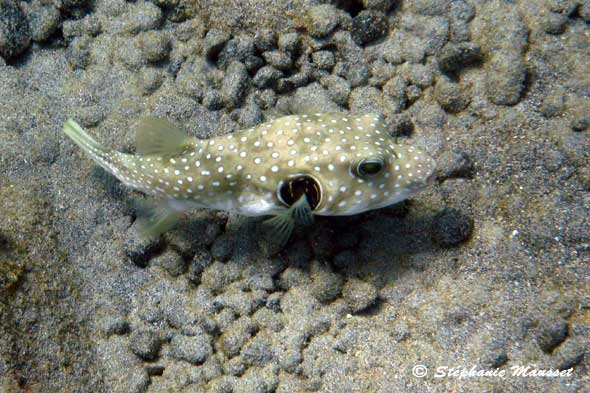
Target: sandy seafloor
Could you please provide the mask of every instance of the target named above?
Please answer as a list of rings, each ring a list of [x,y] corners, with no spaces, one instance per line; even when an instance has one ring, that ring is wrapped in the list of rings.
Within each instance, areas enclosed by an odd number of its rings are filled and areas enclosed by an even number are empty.
[[[0,0],[0,392],[577,392],[590,391],[590,2],[586,0],[510,1],[456,0],[242,1]],[[319,218],[311,229],[298,230],[284,249],[276,250],[264,241],[260,221],[214,211],[192,211],[177,229],[157,239],[143,239],[136,233],[137,201],[144,197],[125,188],[97,166],[61,133],[65,119],[72,116],[107,146],[132,152],[135,124],[147,113],[167,117],[195,137],[227,134],[287,113],[310,112],[383,113],[393,134],[428,151],[438,162],[437,183],[411,200],[392,207],[346,218]],[[517,366],[571,371],[563,377],[511,376]],[[505,372],[502,376],[436,376],[438,367]],[[411,372],[417,364],[428,368],[425,376],[417,377]]]

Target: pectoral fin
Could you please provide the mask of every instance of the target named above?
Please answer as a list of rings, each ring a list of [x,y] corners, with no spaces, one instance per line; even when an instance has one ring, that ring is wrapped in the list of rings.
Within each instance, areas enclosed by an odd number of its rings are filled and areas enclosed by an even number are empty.
[[[272,229],[271,236],[278,243],[282,245],[286,244],[296,224],[303,225],[310,225],[313,221],[313,215],[311,207],[308,202],[305,194],[303,194],[286,212],[265,221],[264,224],[268,226]]]
[[[182,131],[173,124],[167,120],[151,116],[142,119],[138,125],[136,133],[136,149],[138,155],[150,155],[173,156],[180,154],[186,147],[189,137]]]
[[[312,209],[307,199],[306,194],[303,194],[290,208],[289,210],[296,223],[306,226],[313,224],[313,216]]]
[[[147,237],[151,237],[161,235],[176,225],[180,217],[181,212],[172,208],[166,201],[161,201],[148,209],[145,209],[145,215],[139,218],[143,235]]]

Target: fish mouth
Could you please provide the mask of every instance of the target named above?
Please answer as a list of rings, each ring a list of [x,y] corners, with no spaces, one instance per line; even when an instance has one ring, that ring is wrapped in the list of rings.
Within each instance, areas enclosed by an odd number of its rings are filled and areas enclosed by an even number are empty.
[[[280,202],[284,204],[287,207],[291,207],[294,203],[298,201],[301,196],[305,194],[312,211],[317,209],[321,202],[323,194],[321,184],[316,178],[308,174],[298,174],[290,176],[286,179],[280,182],[277,191],[277,196]]]

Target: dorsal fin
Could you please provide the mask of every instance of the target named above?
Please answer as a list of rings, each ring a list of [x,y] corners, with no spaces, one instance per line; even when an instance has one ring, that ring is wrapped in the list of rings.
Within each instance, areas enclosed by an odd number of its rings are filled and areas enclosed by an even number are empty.
[[[167,120],[152,116],[147,116],[139,122],[136,133],[136,151],[138,155],[160,155],[173,156],[181,153],[185,148],[188,140],[188,136],[171,122]]]

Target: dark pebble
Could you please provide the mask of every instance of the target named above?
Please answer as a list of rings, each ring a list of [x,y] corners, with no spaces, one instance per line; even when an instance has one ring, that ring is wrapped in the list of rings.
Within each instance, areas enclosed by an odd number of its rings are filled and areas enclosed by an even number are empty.
[[[151,332],[133,332],[130,336],[130,348],[133,353],[139,357],[145,360],[153,360],[157,358],[161,347],[161,342],[157,335]]]
[[[472,159],[466,152],[460,151],[445,151],[437,159],[437,178],[440,180],[451,178],[468,178],[473,174],[474,168],[474,164]]]
[[[546,117],[549,118],[555,117],[560,115],[564,112],[565,102],[564,90],[558,89],[550,93],[546,96],[540,108],[541,113]]]
[[[312,61],[318,68],[328,70],[335,66],[335,59],[334,54],[330,51],[319,51],[312,54]]]
[[[283,33],[279,35],[278,42],[278,46],[281,51],[292,53],[292,52],[296,52],[299,50],[300,42],[300,38],[298,33],[294,32],[287,33]]]
[[[28,14],[29,22],[31,30],[31,36],[34,42],[43,42],[47,41],[59,26],[61,17],[59,11],[53,6],[42,6],[37,3],[32,3],[31,7]]]
[[[186,266],[181,256],[176,252],[172,250],[168,250],[161,254],[157,256],[150,261],[150,266],[160,266],[165,270],[172,276],[178,276],[184,273],[186,269]]]
[[[224,104],[223,99],[221,95],[218,90],[212,89],[207,89],[204,94],[202,103],[207,109],[212,110],[218,110],[222,108]]]
[[[211,59],[217,57],[223,48],[225,44],[230,38],[230,34],[226,32],[214,29],[208,31],[204,39],[203,48],[205,56]]]
[[[211,248],[211,255],[215,260],[224,261],[228,260],[231,256],[233,252],[234,240],[233,238],[227,235],[222,235],[216,239]]]
[[[349,82],[343,78],[335,75],[329,75],[322,78],[321,81],[321,85],[327,89],[330,98],[336,103],[343,106],[347,104],[351,90],[351,86]]]
[[[165,366],[157,364],[147,364],[145,368],[146,371],[149,376],[161,376],[165,370]]]
[[[258,88],[263,89],[271,87],[275,85],[279,78],[283,76],[282,72],[271,66],[264,66],[258,70],[253,79],[253,82]]]
[[[486,64],[486,73],[487,81],[486,85],[488,98],[493,103],[499,105],[515,105],[520,101],[524,86],[527,70],[523,57],[519,52],[512,51],[495,52]]]
[[[478,62],[481,61],[481,52],[479,46],[473,43],[467,42],[463,42],[458,44],[450,43],[444,46],[439,53],[438,58],[440,68],[446,72],[455,72],[461,69]]]
[[[146,267],[151,257],[162,249],[163,243],[161,237],[147,237],[142,234],[139,222],[137,221],[128,229],[124,246],[124,251],[128,258],[136,265],[140,267]]]
[[[206,268],[210,266],[213,262],[213,258],[207,249],[202,249],[197,251],[189,265],[188,272],[188,278],[196,285],[200,284],[201,280],[201,275]]]
[[[419,87],[413,84],[406,86],[406,88],[405,93],[407,98],[410,103],[412,103],[418,100],[422,95],[422,89]]]
[[[252,103],[247,104],[242,108],[239,111],[238,121],[240,125],[247,128],[256,126],[262,122],[263,114],[260,108],[256,104],[252,102]]]
[[[129,324],[127,320],[120,316],[110,315],[106,316],[100,320],[100,329],[106,336],[117,335],[123,335],[129,333]]]
[[[15,1],[5,0],[0,1],[0,56],[7,59],[15,57],[19,55],[29,47],[31,40],[31,32],[29,26],[29,22],[21,9]]]
[[[228,67],[225,77],[222,82],[221,95],[226,105],[231,108],[239,106],[245,92],[246,84],[248,77],[247,71],[245,65],[239,62],[232,62]]]
[[[277,101],[277,95],[271,88],[255,92],[253,95],[253,99],[256,104],[261,108],[266,110],[274,107]]]
[[[487,348],[482,360],[485,365],[489,367],[494,368],[502,367],[508,361],[508,357],[506,352],[502,345],[496,343]]]
[[[323,303],[327,303],[337,298],[341,294],[344,280],[340,274],[332,272],[327,269],[317,269],[317,271],[312,274],[312,278],[311,293],[317,300]]]
[[[547,12],[541,20],[541,24],[545,32],[550,34],[557,35],[561,34],[565,31],[568,20],[567,16],[559,13]]]
[[[297,268],[290,267],[280,274],[279,284],[280,288],[287,290],[296,287],[304,285],[309,285],[311,281],[308,274],[302,270]]]
[[[558,359],[556,368],[560,370],[566,370],[574,367],[580,364],[584,359],[586,355],[585,346],[580,340],[573,339],[569,339],[561,345],[557,349],[554,353]]]
[[[439,79],[435,87],[434,92],[435,98],[442,108],[451,113],[457,113],[463,111],[468,105],[470,101],[463,91],[459,83],[452,82],[447,78],[444,77]]]
[[[249,55],[244,61],[244,63],[249,73],[253,74],[265,64],[263,59],[260,57],[253,55]]]
[[[370,10],[363,10],[353,19],[352,28],[352,39],[359,45],[363,45],[376,40],[382,37],[387,33],[388,29],[387,19],[382,12]]]
[[[218,62],[218,66],[223,69],[235,62],[244,62],[250,56],[255,55],[254,42],[252,37],[245,35],[235,37],[227,42],[219,54]]]
[[[277,69],[282,70],[288,70],[292,68],[293,63],[291,57],[287,53],[277,50],[272,51],[263,53],[263,57],[267,63]]]
[[[450,17],[456,20],[468,22],[475,16],[475,6],[463,0],[456,0],[452,1],[449,14]]]
[[[186,361],[196,365],[203,363],[213,352],[210,342],[209,336],[205,334],[201,334],[194,336],[189,336],[177,335],[172,338],[171,342],[172,356],[177,359]]]
[[[433,239],[439,244],[444,247],[448,247],[455,246],[469,239],[473,230],[473,219],[456,209],[450,208],[445,208],[434,217],[433,226]]]
[[[365,282],[355,278],[350,278],[343,287],[342,292],[343,297],[353,313],[361,312],[365,310],[376,302],[378,295],[377,289],[370,283]]]
[[[254,38],[254,44],[256,49],[260,52],[264,52],[272,50],[276,48],[277,40],[275,32],[269,29],[264,29],[256,32]]]
[[[549,318],[539,321],[535,334],[535,339],[541,349],[546,353],[550,353],[560,344],[565,340],[568,335],[568,327],[566,321],[560,318]]]
[[[273,359],[274,354],[272,341],[263,334],[258,334],[245,345],[241,352],[241,355],[245,362],[250,365],[259,367],[263,367]]]
[[[76,37],[70,44],[67,49],[66,58],[71,67],[75,69],[84,69],[88,66],[90,59],[90,46],[93,40],[88,36],[83,36],[81,37]]]
[[[311,7],[306,9],[305,24],[306,29],[312,37],[322,38],[328,35],[335,29],[339,22],[339,17],[338,10],[333,5],[327,4]]]

